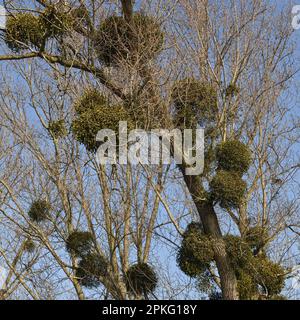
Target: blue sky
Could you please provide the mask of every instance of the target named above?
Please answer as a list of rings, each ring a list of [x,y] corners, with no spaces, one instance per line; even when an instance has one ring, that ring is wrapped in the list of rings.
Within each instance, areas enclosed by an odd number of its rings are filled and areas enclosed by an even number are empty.
[[[4,28],[5,24],[5,19],[6,21],[5,14],[5,9],[2,7],[0,7],[0,28]]]

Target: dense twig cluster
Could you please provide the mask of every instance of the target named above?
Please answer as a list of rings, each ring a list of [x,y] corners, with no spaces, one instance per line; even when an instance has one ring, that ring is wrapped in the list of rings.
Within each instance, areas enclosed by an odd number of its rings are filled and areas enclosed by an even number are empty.
[[[41,199],[40,199],[33,202],[28,212],[28,214],[31,220],[37,222],[41,222],[45,220],[49,217],[51,207],[48,201]]]
[[[138,263],[131,266],[127,271],[125,277],[126,286],[129,291],[136,295],[140,295],[142,294],[146,295],[154,291],[157,285],[158,279],[156,274],[153,268],[149,264],[145,263]]]

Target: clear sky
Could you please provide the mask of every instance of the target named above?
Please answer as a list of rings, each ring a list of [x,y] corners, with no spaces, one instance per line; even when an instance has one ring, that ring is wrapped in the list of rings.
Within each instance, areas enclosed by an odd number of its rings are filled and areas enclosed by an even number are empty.
[[[6,17],[5,16],[5,10],[1,5],[0,7],[0,28],[4,28],[5,26]]]

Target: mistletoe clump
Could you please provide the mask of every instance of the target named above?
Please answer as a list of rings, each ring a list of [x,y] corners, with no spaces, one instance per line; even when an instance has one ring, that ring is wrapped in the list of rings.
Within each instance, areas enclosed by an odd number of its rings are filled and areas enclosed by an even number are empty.
[[[240,268],[244,268],[249,262],[252,259],[253,255],[252,251],[248,243],[244,241],[241,237],[232,235],[228,235],[224,237],[224,239],[226,246],[226,251],[228,255],[235,270],[239,269]]]
[[[181,271],[185,273],[188,276],[194,278],[204,273],[207,268],[208,268],[209,264],[208,262],[203,263],[203,261],[199,261],[194,255],[192,251],[190,251],[187,247],[182,245],[179,249],[177,253],[177,264]]]
[[[49,217],[51,207],[48,201],[41,199],[33,202],[28,212],[28,214],[31,220],[37,222],[41,222],[45,220]]]
[[[108,18],[101,24],[96,36],[95,42],[98,52],[99,59],[106,64],[109,65],[118,63],[123,60],[133,62],[140,61],[144,62],[153,58],[162,48],[164,37],[159,25],[153,18],[140,13],[135,13],[129,21],[120,16],[112,16]]]
[[[66,8],[62,5],[48,5],[43,12],[39,15],[27,12],[18,13],[8,16],[6,24],[6,32],[5,39],[6,43],[11,50],[18,52],[32,46],[37,49],[41,48],[45,43],[46,40],[52,37],[61,36],[74,27],[76,19],[71,13],[66,11]]]
[[[181,123],[185,123],[185,127],[191,126],[195,126],[196,123],[207,121],[214,121],[217,110],[217,93],[215,89],[211,84],[194,79],[187,78],[176,83],[172,91],[172,99],[176,110],[176,122]]]
[[[236,84],[230,83],[226,89],[225,92],[226,97],[233,97],[237,95],[240,91],[240,89]]]
[[[45,30],[41,21],[39,17],[31,13],[19,13],[7,16],[6,26],[5,41],[8,47],[13,51],[18,52],[32,46],[36,48],[40,48],[44,42],[45,34]]]
[[[213,251],[211,239],[206,235],[203,232],[198,226],[197,224],[193,223],[192,224],[188,226],[183,236],[183,239],[182,244],[188,248],[189,250],[193,252],[193,254],[198,261],[207,262],[213,260],[214,255],[214,251]]]
[[[93,253],[94,254],[89,254],[82,258],[79,263],[77,269],[76,267],[75,275],[78,280],[82,286],[89,288],[98,287],[101,283],[101,279],[107,275],[107,271],[108,265],[106,259],[99,254]]]
[[[112,130],[117,134],[119,130],[119,121],[127,121],[127,126],[129,130],[133,129],[134,127],[129,114],[123,106],[119,105],[109,105],[106,98],[93,89],[94,90],[88,90],[83,96],[75,105],[75,109],[77,116],[72,123],[72,131],[78,141],[84,145],[88,151],[95,152],[99,146],[99,144],[96,140],[96,136],[99,130],[104,129],[108,129]]]
[[[77,114],[80,115],[87,111],[92,110],[94,110],[102,106],[107,106],[108,104],[107,98],[102,94],[95,88],[89,88],[85,90],[85,91],[79,99],[74,105],[74,108]]]
[[[50,133],[53,137],[53,138],[57,139],[65,137],[68,134],[67,129],[65,123],[66,122],[62,119],[55,121],[50,121],[48,125],[48,129]]]
[[[45,9],[43,13],[41,14],[40,19],[43,26],[47,33],[47,36],[50,37],[62,36],[63,35],[68,31],[73,28],[74,22],[74,18],[71,13],[67,12],[66,11],[63,5],[58,6],[56,5],[50,5],[45,8]]]
[[[192,222],[187,228],[183,235],[183,238],[180,249],[178,250],[177,257],[177,263],[180,269],[187,275],[191,277],[196,277],[202,274],[208,267],[210,263],[214,258],[214,253],[211,239],[207,235],[203,234],[201,227],[198,223]]]
[[[78,231],[73,231],[69,236],[67,239],[66,244],[67,251],[80,257],[86,256],[86,255],[90,253],[93,247],[93,237],[91,233],[90,232]]]
[[[243,237],[250,247],[256,250],[256,252],[260,250],[259,249],[264,247],[268,240],[268,234],[264,227],[256,226],[254,227],[248,228],[243,236]]]
[[[285,278],[285,273],[283,268],[278,264],[272,261],[265,255],[257,255],[252,251],[251,244],[245,241],[245,239],[238,236],[229,235],[224,237],[227,253],[233,268],[235,271],[238,283],[238,290],[240,299],[259,299],[262,295],[267,299],[271,299],[275,296],[279,295],[284,286]]]
[[[133,265],[127,270],[125,278],[126,286],[129,291],[135,294],[146,294],[150,293],[154,291],[157,285],[158,279],[156,274],[153,268],[149,264],[145,263],[138,263]]]
[[[245,181],[241,178],[239,174],[235,172],[220,170],[216,174],[210,183],[210,194],[213,201],[220,204],[221,207],[226,208],[237,208],[242,203],[245,193],[247,185]]]
[[[249,169],[251,162],[251,153],[246,145],[241,142],[237,140],[230,140],[225,142],[224,142],[217,146],[216,151],[216,156],[218,164],[219,169],[224,170],[237,172],[241,174],[245,173]]]
[[[279,264],[272,261],[264,257],[256,257],[256,264],[257,272],[254,273],[254,277],[259,286],[261,290],[266,296],[270,297],[275,296],[280,294],[284,287],[285,281],[285,270]]]
[[[27,252],[32,253],[35,249],[35,245],[34,241],[30,239],[26,239],[23,245],[24,246],[24,250]]]
[[[119,121],[128,121],[128,114],[125,109],[121,106],[101,106],[101,107],[91,110],[85,112],[75,119],[72,123],[72,130],[77,140],[85,146],[88,151],[95,152],[99,146],[99,144],[96,140],[96,136],[99,130],[104,129],[108,129],[113,130],[116,134],[119,129]]]
[[[255,299],[255,300],[263,298],[266,299],[271,300],[279,296],[280,292],[283,290],[285,282],[285,271],[279,264],[275,263],[266,257],[254,256],[247,262],[249,263],[242,268],[236,269],[236,274],[238,282],[238,288],[239,294],[241,299]]]

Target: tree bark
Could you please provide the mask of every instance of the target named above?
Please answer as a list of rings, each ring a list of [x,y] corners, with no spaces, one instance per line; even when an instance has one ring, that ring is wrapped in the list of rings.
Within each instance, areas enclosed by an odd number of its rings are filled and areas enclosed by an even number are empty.
[[[121,0],[123,13],[124,15],[124,17],[126,21],[130,21],[133,13],[133,5],[134,1],[132,0]]]

